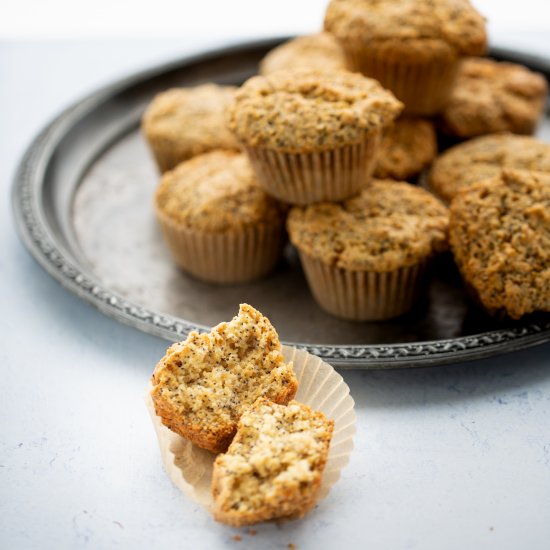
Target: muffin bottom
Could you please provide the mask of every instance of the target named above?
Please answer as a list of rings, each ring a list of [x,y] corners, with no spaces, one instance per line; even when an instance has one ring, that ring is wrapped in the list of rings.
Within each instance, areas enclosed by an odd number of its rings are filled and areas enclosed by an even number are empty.
[[[296,205],[307,205],[319,202],[344,200],[358,193],[370,183],[377,160],[377,155],[381,138],[381,132],[377,130],[367,134],[364,140],[360,143],[321,152],[303,153],[287,153],[243,145],[259,180],[265,192],[284,202]]]
[[[234,284],[250,282],[268,274],[275,266],[280,258],[285,240],[283,223],[271,226],[263,225],[249,227],[239,231],[231,231],[216,233],[207,233],[179,226],[162,213],[157,212],[162,232],[174,261],[184,270],[198,279],[211,283],[224,284]]]
[[[435,51],[433,55],[425,55],[415,58],[399,50],[391,51],[384,47],[373,46],[366,51],[358,48],[346,47],[346,54],[351,67],[369,77],[377,80],[385,87],[392,91],[397,98],[403,102],[405,106],[404,113],[427,116],[433,115],[442,111],[449,101],[459,66],[459,57],[446,51],[441,52]]]
[[[356,321],[378,321],[390,319],[404,314],[411,309],[424,287],[429,259],[424,259],[413,265],[386,272],[362,271],[348,270],[332,266],[299,251],[301,261],[311,291],[318,304],[330,314],[344,319]]]

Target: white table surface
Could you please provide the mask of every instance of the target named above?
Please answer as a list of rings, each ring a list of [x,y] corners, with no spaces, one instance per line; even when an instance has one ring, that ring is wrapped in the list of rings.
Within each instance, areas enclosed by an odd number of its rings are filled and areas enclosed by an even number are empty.
[[[157,359],[163,355],[167,343],[114,322],[72,296],[41,270],[21,245],[14,231],[8,190],[17,162],[29,140],[53,115],[91,89],[130,72],[202,47],[206,44],[170,41],[6,43],[0,44],[0,251],[0,363],[2,371],[0,406],[0,549],[56,548],[285,548],[292,542],[299,548],[478,549],[550,549],[550,345],[546,345],[494,359],[438,368],[401,371],[343,373],[356,402],[359,426],[351,462],[327,498],[303,520],[284,525],[260,525],[255,536],[216,523],[204,511],[177,491],[164,474],[153,430],[143,403],[144,389]],[[509,40],[550,53],[544,34],[508,35]]]

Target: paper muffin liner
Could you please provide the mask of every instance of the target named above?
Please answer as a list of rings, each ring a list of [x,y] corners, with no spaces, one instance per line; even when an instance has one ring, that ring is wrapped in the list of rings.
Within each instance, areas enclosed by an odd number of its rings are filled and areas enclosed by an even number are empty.
[[[357,194],[370,183],[376,162],[382,132],[378,130],[368,133],[361,143],[345,146],[321,152],[301,153],[286,153],[273,150],[242,145],[250,160],[260,183],[267,193],[284,202],[297,205],[307,205],[325,201],[341,201]]]
[[[344,319],[356,321],[376,321],[390,319],[404,314],[413,306],[424,286],[429,259],[425,259],[413,265],[386,272],[362,271],[348,270],[329,265],[300,251],[299,251],[301,262],[312,294],[322,308],[333,315]]]
[[[346,52],[350,65],[356,70],[371,78],[378,80],[385,87],[392,91],[396,97],[405,104],[404,113],[428,116],[436,114],[444,109],[449,100],[455,80],[459,65],[459,57],[447,57],[439,59],[435,57],[429,57],[412,62],[399,56],[390,55],[373,47],[366,50],[346,48]]]
[[[283,345],[284,359],[288,362],[292,361],[295,374],[298,381],[298,391],[294,399],[324,413],[327,418],[335,421],[333,436],[330,445],[328,458],[323,474],[321,487],[316,500],[325,498],[333,484],[339,479],[342,469],[348,464],[353,445],[353,437],[356,431],[356,417],[354,409],[354,401],[350,394],[349,387],[331,365],[303,350]],[[210,510],[213,505],[211,486],[213,465],[216,455],[197,447],[162,424],[155,411],[149,388],[146,395],[146,403],[157,435],[164,467],[172,482],[187,496]]]
[[[211,283],[230,284],[248,282],[266,275],[274,268],[281,256],[286,237],[283,223],[268,225],[264,224],[248,227],[238,231],[230,231],[215,233],[208,233],[187,228],[177,224],[157,209],[157,215],[164,238],[175,262],[184,270],[197,278]]]

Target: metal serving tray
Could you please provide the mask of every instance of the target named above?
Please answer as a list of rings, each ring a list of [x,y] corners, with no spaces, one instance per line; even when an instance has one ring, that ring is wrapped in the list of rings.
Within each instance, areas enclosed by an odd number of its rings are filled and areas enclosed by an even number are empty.
[[[550,318],[544,316],[526,321],[501,323],[485,315],[466,300],[456,268],[449,255],[437,262],[426,299],[405,317],[382,323],[352,323],[333,318],[318,307],[309,292],[295,252],[289,245],[284,260],[270,277],[253,284],[228,287],[213,286],[195,280],[178,270],[171,262],[154,219],[151,198],[159,177],[139,130],[139,121],[146,105],[157,92],[173,86],[189,86],[211,81],[223,84],[239,84],[256,72],[258,61],[283,39],[244,44],[177,61],[140,73],[99,90],[64,111],[33,140],[20,165],[13,187],[13,204],[18,231],[26,247],[43,268],[68,289],[109,316],[138,329],[173,341],[184,339],[191,330],[202,329],[234,316],[241,301],[250,303],[269,316],[285,343],[302,347],[336,366],[366,369],[439,365],[495,355],[550,340]],[[492,50],[493,57],[519,62],[550,76],[550,60],[499,49]],[[550,120],[545,120],[539,134],[550,142]]]

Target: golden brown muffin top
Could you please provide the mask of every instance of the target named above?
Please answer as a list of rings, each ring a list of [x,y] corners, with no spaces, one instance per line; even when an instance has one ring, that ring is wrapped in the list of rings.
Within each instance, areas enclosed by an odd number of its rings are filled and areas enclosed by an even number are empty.
[[[517,319],[528,313],[536,311],[550,311],[550,174],[509,169],[505,169],[496,177],[476,183],[460,192],[451,204],[450,240],[455,259],[465,279],[475,290],[482,304],[491,312],[505,311],[510,317]]]
[[[439,40],[446,43],[463,55],[481,55],[485,52],[487,39],[484,18],[474,9],[469,0],[330,0],[325,17],[325,29],[333,34],[345,44],[360,44],[367,46],[375,42],[394,41]]]
[[[206,84],[189,88],[173,88],[161,93],[156,96],[148,107],[143,117],[143,128],[147,138],[153,141],[168,141],[177,143],[182,153],[182,160],[215,148],[226,149],[238,149],[238,145],[233,135],[227,127],[227,108],[233,99],[236,88],[228,86],[219,86],[215,84]]]
[[[432,166],[429,176],[429,185],[432,190],[446,201],[451,201],[460,190],[480,180],[494,177],[500,174],[502,168],[511,168],[541,171],[550,173],[550,144],[542,142],[530,136],[521,136],[505,133],[482,136],[457,145],[449,149],[436,159]]]
[[[376,81],[355,73],[344,71],[328,71],[297,69],[292,71],[281,71],[265,76],[253,76],[238,90],[233,104],[230,108],[230,127],[241,141],[248,146],[273,149],[289,153],[299,153],[328,150],[362,142],[368,133],[376,131],[389,124],[399,113],[403,106],[394,96]]]
[[[291,210],[287,223],[291,241],[301,251],[329,265],[351,270],[384,272],[411,265],[447,247],[448,209],[427,191],[404,182],[376,180],[358,196],[341,203],[323,203],[306,207],[295,207]]]
[[[325,70],[347,70],[347,64],[344,52],[338,40],[332,35],[325,32],[299,37],[286,42],[269,52],[260,63],[260,74],[265,75],[281,70],[287,70],[301,68],[313,68]]]
[[[506,62],[497,62],[489,59],[475,58],[468,58],[461,63],[455,86],[448,105],[441,116],[444,130],[448,133],[464,138],[502,131],[524,134],[533,133],[544,108],[548,87],[546,80],[543,75],[531,71],[523,66]]]
[[[240,230],[251,225],[280,223],[283,218],[282,209],[276,201],[264,193],[258,184],[250,163],[244,154],[228,151],[214,151],[193,158],[178,165],[175,169],[164,174],[157,190],[155,200],[158,213],[180,225],[209,232],[221,232],[231,230]]]
[[[407,180],[419,174],[424,168],[430,164],[437,154],[437,145],[436,134],[432,122],[425,119],[409,117],[404,117],[396,120],[393,125],[384,131],[374,175],[378,178],[384,179]]]

